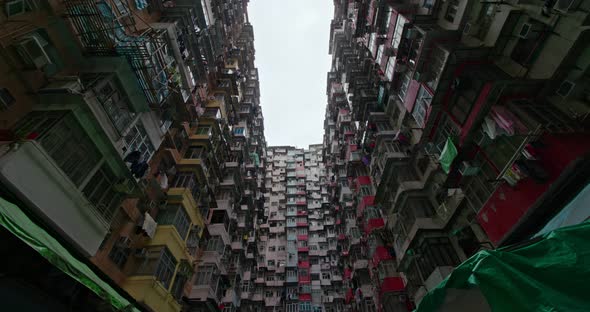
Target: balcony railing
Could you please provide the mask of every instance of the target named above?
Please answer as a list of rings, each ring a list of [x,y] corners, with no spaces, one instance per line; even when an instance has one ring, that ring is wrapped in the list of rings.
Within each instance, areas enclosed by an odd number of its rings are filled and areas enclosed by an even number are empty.
[[[149,103],[158,108],[165,102],[170,94],[169,89],[169,79],[178,74],[173,56],[169,54],[168,42],[165,29],[156,29],[150,28],[138,36],[127,34],[134,31],[133,18],[122,19],[106,1],[81,0],[65,0],[67,15],[73,26],[84,51],[89,54],[101,56],[108,56],[121,55],[127,58]],[[132,24],[122,24],[121,21],[128,21]]]

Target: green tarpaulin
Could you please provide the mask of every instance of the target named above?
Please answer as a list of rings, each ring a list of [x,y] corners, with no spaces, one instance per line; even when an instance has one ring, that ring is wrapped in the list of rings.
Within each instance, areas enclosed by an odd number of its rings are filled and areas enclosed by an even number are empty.
[[[569,311],[590,311],[590,297],[587,289],[590,278],[590,221],[581,224],[555,230],[525,245],[485,251],[481,251],[460,265],[440,284],[429,292],[421,301],[416,312],[446,311],[542,311],[546,312]]]
[[[440,163],[443,170],[448,174],[453,161],[458,154],[458,152],[451,138],[449,137],[446,142],[444,147],[439,158]]]
[[[87,287],[100,297],[110,302],[113,307],[118,310],[135,311],[140,311],[121,295],[106,282],[96,275],[90,267],[78,260],[63,246],[55,239],[43,229],[36,224],[23,213],[19,207],[0,198],[0,224],[13,234],[39,253],[52,264],[79,282]]]

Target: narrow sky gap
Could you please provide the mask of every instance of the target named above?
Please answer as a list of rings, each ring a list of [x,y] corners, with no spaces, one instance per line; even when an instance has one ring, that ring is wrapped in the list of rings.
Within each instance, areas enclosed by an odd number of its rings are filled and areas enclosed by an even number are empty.
[[[328,53],[330,23],[333,13],[333,4],[331,0],[252,0],[249,5],[249,19],[254,28],[256,55],[256,65],[259,71],[261,99],[261,103],[265,120],[265,134],[268,145],[293,145],[301,147],[322,142],[324,113],[326,104],[326,75],[330,68],[331,57]]]

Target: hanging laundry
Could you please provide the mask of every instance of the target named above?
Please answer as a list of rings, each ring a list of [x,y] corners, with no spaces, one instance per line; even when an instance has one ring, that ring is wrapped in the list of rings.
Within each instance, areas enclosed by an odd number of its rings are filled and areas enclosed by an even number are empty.
[[[136,7],[138,10],[142,10],[148,7],[149,4],[148,3],[146,0],[135,0]]]
[[[142,178],[145,174],[149,167],[149,165],[144,161],[142,162],[136,163],[131,166],[131,171],[136,178]]]
[[[141,154],[139,151],[135,150],[136,151],[133,151],[126,156],[125,155],[124,161],[131,164],[139,162],[140,158],[141,158]]]

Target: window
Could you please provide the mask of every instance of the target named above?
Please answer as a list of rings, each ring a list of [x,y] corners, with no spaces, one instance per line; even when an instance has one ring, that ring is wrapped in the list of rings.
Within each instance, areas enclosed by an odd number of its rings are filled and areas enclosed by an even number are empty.
[[[420,127],[424,127],[425,118],[432,99],[432,97],[425,88],[421,86],[419,91],[417,97],[414,107],[412,111],[412,115],[417,123]]]
[[[245,128],[243,127],[238,127],[234,128],[234,134],[237,135],[244,135],[245,133]]]
[[[128,237],[119,237],[115,243],[109,254],[109,258],[119,269],[123,269],[124,266],[127,261],[128,257],[130,253],[130,241]]]
[[[386,72],[385,74],[387,79],[390,81],[393,79],[395,63],[396,61],[396,57],[394,56],[390,56],[392,57],[389,57],[386,67]]]
[[[202,158],[202,157],[204,154],[204,149],[201,147],[189,147],[185,153],[184,158],[189,159],[197,159]]]
[[[196,275],[196,277],[194,285],[210,285],[213,278],[214,273],[216,273],[216,269],[214,266],[210,265],[207,265],[203,266],[199,266]]]
[[[267,263],[268,266],[275,266],[275,261],[273,260],[268,260]]]
[[[445,20],[452,23],[454,21],[458,10],[459,0],[450,0],[447,6],[446,12],[445,15]]]
[[[322,279],[327,280],[331,279],[330,278],[330,273],[328,273],[324,272],[323,274],[322,272]]]
[[[275,252],[276,249],[275,246],[270,246],[268,249],[269,252]]]
[[[179,234],[182,239],[186,238],[191,224],[188,216],[184,208],[180,205],[168,205],[165,209],[161,210],[158,214],[156,220],[158,224],[163,225],[173,225]]]
[[[266,298],[273,297],[274,293],[271,291],[267,290],[266,292],[265,290],[265,296]]]
[[[377,33],[375,32],[373,33],[371,33],[370,38],[368,43],[368,47],[371,52],[372,55],[375,56],[375,50],[374,48],[376,43],[376,39]]]
[[[273,281],[275,280],[275,276],[271,275],[267,275],[266,277],[266,281]]]
[[[15,99],[9,91],[5,88],[0,88],[0,111],[5,111],[9,109],[16,101]]]
[[[219,253],[219,254],[223,254],[224,252],[225,246],[221,237],[216,235],[217,236],[212,236],[207,242],[205,249],[207,251],[215,251]]]
[[[103,164],[95,173],[85,186],[83,192],[86,197],[94,206],[104,220],[108,223],[113,217],[122,200],[122,195],[114,190],[113,185],[117,182],[117,177],[112,172],[110,168],[107,164]]]
[[[302,293],[311,293],[311,285],[309,284],[304,284],[299,286],[299,292]]]
[[[391,48],[398,49],[402,37],[404,26],[406,22],[406,19],[402,16],[398,14],[394,33],[392,40]]]
[[[298,309],[299,304],[297,303],[290,303],[292,304],[287,304],[286,307],[286,312],[296,312],[300,311]]]
[[[399,92],[399,94],[398,96],[403,102],[406,96],[406,93],[408,89],[410,82],[410,78],[406,75],[402,75],[401,79],[401,84]]]
[[[181,302],[184,291],[184,287],[192,273],[192,266],[185,260],[181,260],[178,270],[171,289],[171,293],[177,301]]]
[[[14,1],[7,1],[5,4],[5,13],[8,17],[17,15],[22,14],[26,11],[30,11],[26,4],[24,0],[16,0]]]
[[[35,32],[25,35],[16,45],[17,51],[25,65],[30,68],[34,68],[42,70],[45,70],[46,65],[53,63],[51,59],[46,50],[50,45],[47,39],[39,33]]]
[[[55,162],[60,169],[65,173],[76,186],[80,187],[89,174],[100,161],[102,157],[101,153],[96,147],[91,139],[72,113],[57,112],[35,112],[28,115],[18,126],[18,131],[29,133],[39,133],[37,140]]]
[[[165,288],[169,287],[176,268],[177,262],[167,247],[162,248],[148,249],[143,257],[143,260],[140,264],[135,274],[138,275],[147,275],[154,276],[158,281],[162,283]]]
[[[441,266],[456,266],[460,262],[455,250],[447,237],[431,237],[429,238],[425,238],[417,249],[417,253],[421,255],[417,260],[417,264],[425,279],[433,272],[436,267]]]
[[[371,195],[372,191],[370,186],[361,186],[359,189],[359,193],[362,197]]]
[[[299,305],[299,311],[301,312],[308,311],[312,311],[311,303],[309,302],[300,302]]]
[[[381,64],[382,58],[383,57],[384,45],[380,45],[377,52],[376,60],[377,64]]]
[[[285,246],[279,246],[278,249],[280,251],[285,251]]]
[[[115,77],[112,76],[97,83],[93,88],[96,94],[98,100],[102,105],[104,110],[120,135],[122,134],[132,122],[135,114],[129,110],[129,101]]]
[[[131,127],[125,135],[124,140],[126,147],[127,152],[138,151],[141,153],[143,161],[148,161],[151,157],[155,150],[153,145],[149,138],[145,129],[142,123],[139,120],[135,125]]]
[[[174,179],[174,181],[171,185],[172,188],[185,188],[189,189],[194,199],[198,201],[200,197],[200,190],[199,186],[196,181],[197,181],[194,172],[179,172]],[[205,218],[208,216],[202,216]]]
[[[245,280],[247,281],[242,281],[241,284],[241,291],[244,292],[248,292],[250,288],[251,283],[249,282],[251,281]]]
[[[199,126],[198,128],[197,126],[196,133],[198,135],[211,135],[211,127],[209,126]]]

